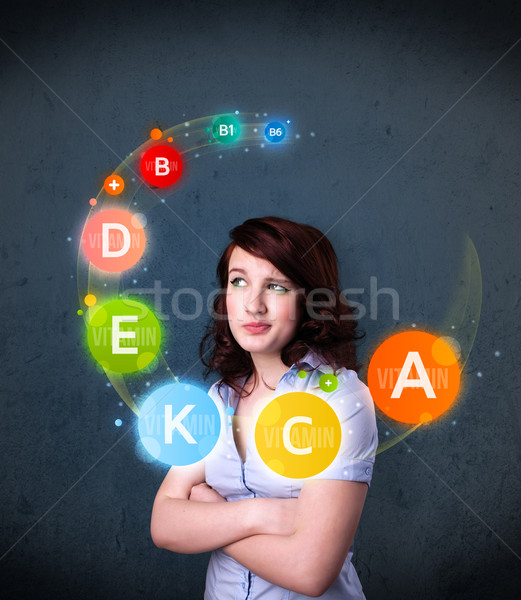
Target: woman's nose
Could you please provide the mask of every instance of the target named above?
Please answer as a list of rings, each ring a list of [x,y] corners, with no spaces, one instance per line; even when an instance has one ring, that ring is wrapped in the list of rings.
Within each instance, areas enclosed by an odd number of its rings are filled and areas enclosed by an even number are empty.
[[[265,301],[263,291],[258,289],[250,288],[250,290],[245,291],[244,298],[244,306],[247,311],[252,314],[264,313],[266,309]]]

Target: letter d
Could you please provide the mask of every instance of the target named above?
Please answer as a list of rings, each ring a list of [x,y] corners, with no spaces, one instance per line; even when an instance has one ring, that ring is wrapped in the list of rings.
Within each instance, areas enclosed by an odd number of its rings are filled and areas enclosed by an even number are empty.
[[[119,223],[102,223],[102,258],[115,258],[120,257],[127,253],[130,248],[130,232],[125,226]],[[121,249],[112,251],[109,248],[109,232],[111,229],[121,231],[123,235],[123,245]]]

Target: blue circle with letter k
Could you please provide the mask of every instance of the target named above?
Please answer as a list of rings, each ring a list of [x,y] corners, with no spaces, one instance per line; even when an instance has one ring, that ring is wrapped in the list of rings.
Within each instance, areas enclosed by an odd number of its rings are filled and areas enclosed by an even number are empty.
[[[221,428],[221,416],[218,408],[213,400],[206,392],[194,385],[181,383],[176,383],[161,386],[149,396],[140,409],[138,427],[141,442],[152,457],[171,466],[184,466],[196,463],[206,457],[217,444]]]

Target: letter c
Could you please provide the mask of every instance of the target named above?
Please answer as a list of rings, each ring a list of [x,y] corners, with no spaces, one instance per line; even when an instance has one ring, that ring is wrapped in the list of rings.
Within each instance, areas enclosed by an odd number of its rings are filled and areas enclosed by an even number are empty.
[[[312,447],[300,448],[295,447],[291,442],[290,437],[290,431],[292,426],[297,423],[303,423],[312,424],[312,420],[310,417],[302,416],[296,416],[289,419],[285,424],[283,428],[283,443],[286,449],[290,452],[294,454],[299,455],[310,454],[312,451]]]

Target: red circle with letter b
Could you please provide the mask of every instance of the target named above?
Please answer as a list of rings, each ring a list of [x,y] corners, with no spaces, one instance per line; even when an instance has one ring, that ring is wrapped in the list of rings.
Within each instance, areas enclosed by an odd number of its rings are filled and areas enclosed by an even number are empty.
[[[164,145],[152,146],[143,156],[140,165],[142,174],[145,180],[150,184],[156,187],[167,187],[175,183],[181,175],[183,168],[181,156],[174,148]]]

